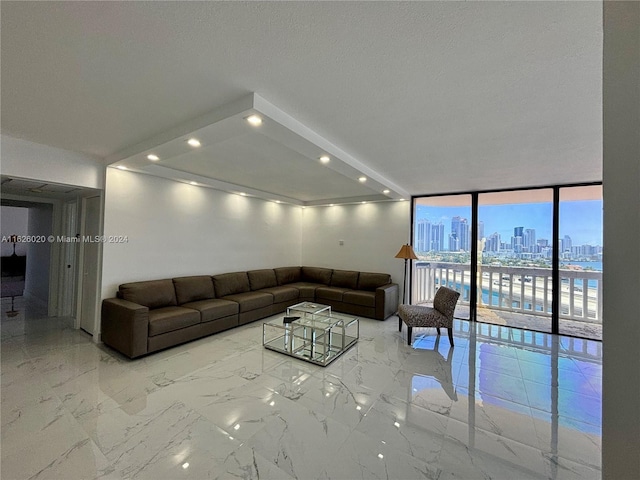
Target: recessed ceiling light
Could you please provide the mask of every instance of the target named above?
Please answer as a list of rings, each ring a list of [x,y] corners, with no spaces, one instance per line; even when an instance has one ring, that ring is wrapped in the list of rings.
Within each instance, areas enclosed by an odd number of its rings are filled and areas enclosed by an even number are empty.
[[[362,176],[358,178],[359,182],[363,183],[367,181],[367,177],[366,176]]]
[[[332,207],[335,205],[333,204],[328,205]]]
[[[123,170],[127,170],[127,167],[125,166],[119,165],[121,166],[117,166],[118,169]]]
[[[190,464],[188,462],[184,462],[186,463],[182,464],[182,468],[185,469],[187,469],[188,468]]]
[[[197,186],[198,184],[197,182],[193,181],[189,182],[190,184],[191,185]]]
[[[159,156],[158,156],[154,154],[148,154],[147,157],[148,160],[153,161],[158,161],[160,159]]]
[[[246,196],[248,195],[244,192],[240,192],[240,195],[242,196]]]
[[[384,194],[389,194],[390,192],[390,190],[388,189],[386,189],[384,190],[383,191]]]
[[[253,126],[257,126],[261,125],[263,121],[261,117],[255,114],[253,114],[246,118],[247,122]]]
[[[279,204],[282,202],[280,200],[276,200],[275,203]]]
[[[319,156],[319,160],[324,164],[329,163],[330,161],[330,157],[328,155],[324,155],[320,157]]]
[[[201,142],[198,139],[194,138],[189,138],[187,142],[190,146],[195,147],[199,147],[201,146]]]

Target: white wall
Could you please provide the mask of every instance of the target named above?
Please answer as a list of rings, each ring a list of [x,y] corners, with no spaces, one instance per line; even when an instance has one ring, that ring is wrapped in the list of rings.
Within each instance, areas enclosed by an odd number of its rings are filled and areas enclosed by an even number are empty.
[[[104,167],[101,161],[88,156],[48,146],[14,138],[3,134],[0,138],[0,153],[2,160],[1,168],[3,175],[13,176],[28,179],[41,180],[49,182],[101,189],[104,189]]]
[[[3,237],[9,237],[14,234],[21,236],[27,235],[28,209],[21,207],[16,207],[2,206],[0,214],[0,235]],[[1,242],[1,256],[9,256],[13,254],[13,243],[9,242]],[[26,255],[27,247],[27,243],[17,243],[15,253],[20,256]]]
[[[603,120],[604,133],[603,144],[604,231],[603,362],[603,479],[640,479],[640,357],[638,346],[640,339],[640,245],[638,241],[640,237],[640,2],[605,2],[604,3]]]
[[[410,217],[411,201],[403,202],[387,202],[350,205],[338,205],[331,207],[310,207],[303,210],[302,246],[302,264],[307,265],[363,271],[390,273],[394,282],[398,283],[402,290],[404,270],[404,260],[394,258],[402,245],[409,242],[410,234]],[[338,244],[340,240],[344,241],[343,245]]]
[[[108,168],[107,172],[104,220],[104,235],[127,235],[128,243],[105,243],[103,250],[102,298],[113,297],[119,284],[133,281],[168,278],[185,275],[210,274],[294,265],[301,263],[301,230],[302,208],[222,192],[150,176]]]
[[[49,275],[50,269],[51,243],[47,242],[32,242],[27,245],[27,257],[25,283],[25,294],[47,304],[49,299]],[[28,223],[28,235],[33,236],[43,236],[47,237],[53,233],[53,206],[49,204],[42,204],[41,206],[29,208]]]

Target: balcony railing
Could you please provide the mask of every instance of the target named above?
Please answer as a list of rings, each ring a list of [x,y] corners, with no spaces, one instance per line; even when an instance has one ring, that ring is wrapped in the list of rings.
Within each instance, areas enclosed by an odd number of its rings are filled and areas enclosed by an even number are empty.
[[[477,277],[482,279],[478,286],[478,305],[487,308],[511,312],[550,317],[552,312],[552,286],[551,269],[531,267],[517,267],[480,265]],[[560,318],[588,323],[602,324],[602,272],[585,270],[576,270],[560,269]],[[438,286],[445,285],[461,293],[459,302],[463,305],[470,303],[470,282],[471,278],[470,265],[431,261],[417,261],[413,266],[412,289],[412,303],[431,302]]]

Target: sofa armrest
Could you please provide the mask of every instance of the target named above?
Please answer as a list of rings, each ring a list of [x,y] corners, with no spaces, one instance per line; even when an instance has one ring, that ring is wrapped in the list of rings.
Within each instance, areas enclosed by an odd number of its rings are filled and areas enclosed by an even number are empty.
[[[376,288],[375,293],[375,314],[377,319],[383,320],[396,313],[398,308],[399,296],[399,284],[391,283],[386,285]]]
[[[130,358],[134,358],[146,354],[147,350],[149,315],[148,307],[122,299],[112,298],[103,300],[101,315],[101,339],[107,345],[117,350]]]

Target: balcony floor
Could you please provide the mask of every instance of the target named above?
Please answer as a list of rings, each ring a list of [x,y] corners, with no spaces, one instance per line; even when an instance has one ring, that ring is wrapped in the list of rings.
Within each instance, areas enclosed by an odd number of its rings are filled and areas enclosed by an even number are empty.
[[[478,316],[477,320],[480,322],[544,332],[551,333],[551,318],[525,314],[490,309],[482,307],[478,309]],[[587,338],[594,340],[602,341],[602,323],[589,323],[564,319],[560,319],[560,334],[575,337]],[[469,319],[469,307],[465,305],[456,307],[455,318]]]

